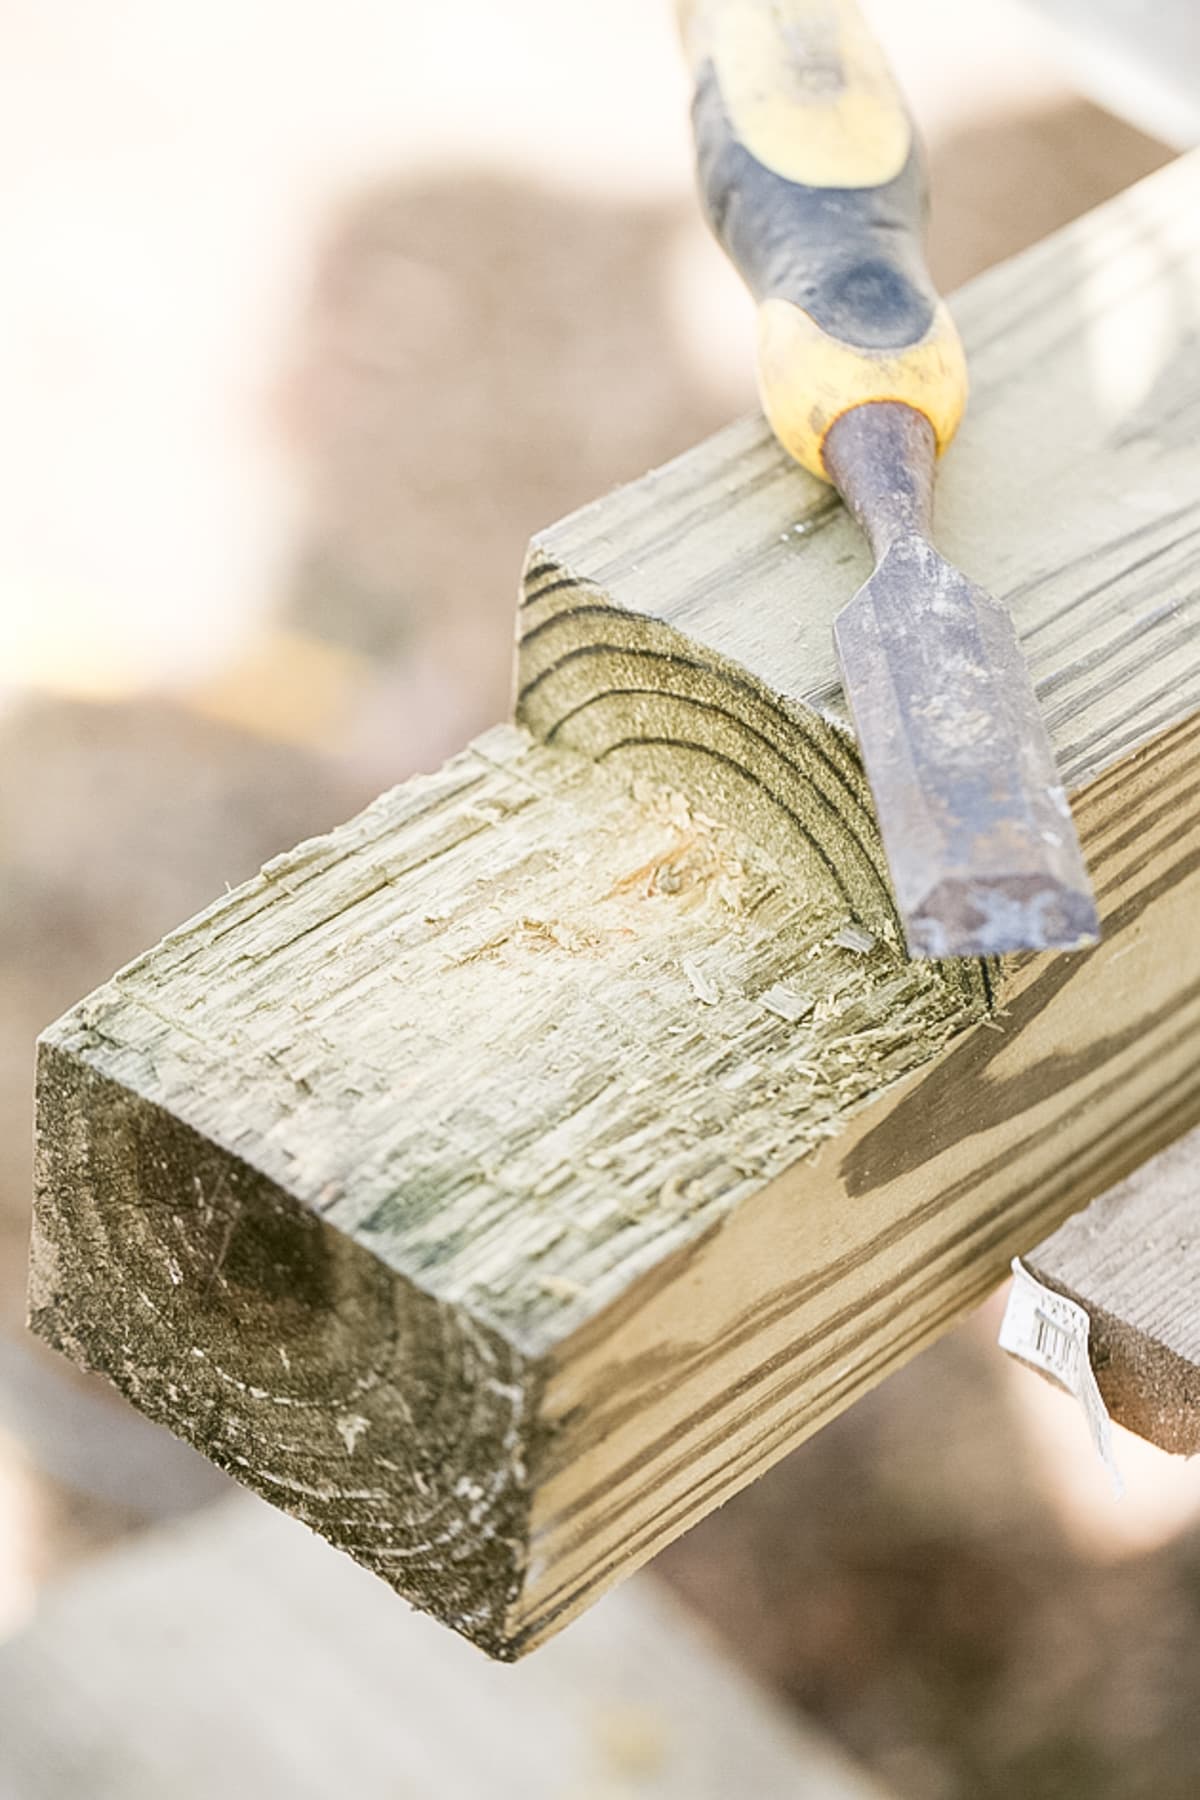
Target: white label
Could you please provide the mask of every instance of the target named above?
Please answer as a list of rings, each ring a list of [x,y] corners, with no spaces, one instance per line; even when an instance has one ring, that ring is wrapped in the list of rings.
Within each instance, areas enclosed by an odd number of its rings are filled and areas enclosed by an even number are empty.
[[[1122,1496],[1123,1483],[1114,1458],[1110,1420],[1091,1366],[1088,1347],[1090,1321],[1085,1308],[1042,1285],[1016,1257],[1012,1263],[1013,1283],[999,1335],[999,1347],[1051,1377],[1073,1395],[1082,1406],[1094,1444],[1110,1476],[1115,1498]]]

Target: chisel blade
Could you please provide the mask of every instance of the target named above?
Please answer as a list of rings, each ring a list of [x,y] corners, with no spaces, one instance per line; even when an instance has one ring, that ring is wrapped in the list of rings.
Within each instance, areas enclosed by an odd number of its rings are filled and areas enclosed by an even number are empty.
[[[918,537],[893,542],[872,576],[842,611],[835,624],[837,652],[911,955],[932,958],[995,955],[1018,950],[1078,948],[1095,941],[1099,928],[1087,871],[1013,622],[1006,608],[974,584]]]

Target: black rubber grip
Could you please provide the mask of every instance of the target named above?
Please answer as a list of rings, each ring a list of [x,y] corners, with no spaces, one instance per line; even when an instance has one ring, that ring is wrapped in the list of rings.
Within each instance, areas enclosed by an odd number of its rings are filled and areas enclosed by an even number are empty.
[[[814,188],[794,183],[760,163],[737,138],[727,115],[713,64],[705,61],[698,73],[693,115],[700,192],[712,229],[758,301],[783,298],[802,308],[826,333],[847,344],[868,349],[903,349],[921,340],[930,328],[938,298],[927,271],[922,243],[927,201],[922,160],[915,133],[906,163],[894,180],[875,188]]]

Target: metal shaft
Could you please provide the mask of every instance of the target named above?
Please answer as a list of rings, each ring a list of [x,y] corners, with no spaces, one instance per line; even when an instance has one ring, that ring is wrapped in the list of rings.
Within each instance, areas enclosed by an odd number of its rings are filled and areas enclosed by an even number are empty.
[[[824,462],[829,475],[868,540],[877,564],[882,561],[892,544],[903,537],[931,541],[936,442],[929,419],[909,405],[897,402],[878,402],[850,409],[833,424],[824,442]]]
[[[1093,940],[1099,928],[1086,870],[1010,612],[939,555],[930,540],[935,448],[933,429],[922,415],[903,403],[873,402],[851,409],[833,423],[826,442],[825,467],[871,543],[877,570],[835,621],[836,646],[910,951],[923,957],[993,955],[1024,949],[1074,948]]]

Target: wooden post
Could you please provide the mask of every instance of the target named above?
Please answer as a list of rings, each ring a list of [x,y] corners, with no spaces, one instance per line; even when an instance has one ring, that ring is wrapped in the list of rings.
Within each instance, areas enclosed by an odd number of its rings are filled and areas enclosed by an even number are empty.
[[[1054,1225],[1200,1119],[1200,623],[1195,616],[1200,525],[1195,436],[1200,409],[1200,160],[1178,164],[966,292],[958,307],[976,369],[974,413],[946,468],[939,530],[950,556],[1016,607],[1097,885],[1106,935],[1096,951],[995,969],[904,962],[865,789],[835,685],[828,620],[866,564],[829,494],[785,462],[757,421],[741,425],[550,532],[533,548],[523,606],[519,717],[434,774],[393,791],[348,825],[275,861],[68,1014],[43,1037],[39,1069],[39,1172],[31,1303],[33,1327],[244,1480],[499,1657],[528,1650],[963,1315]]]

